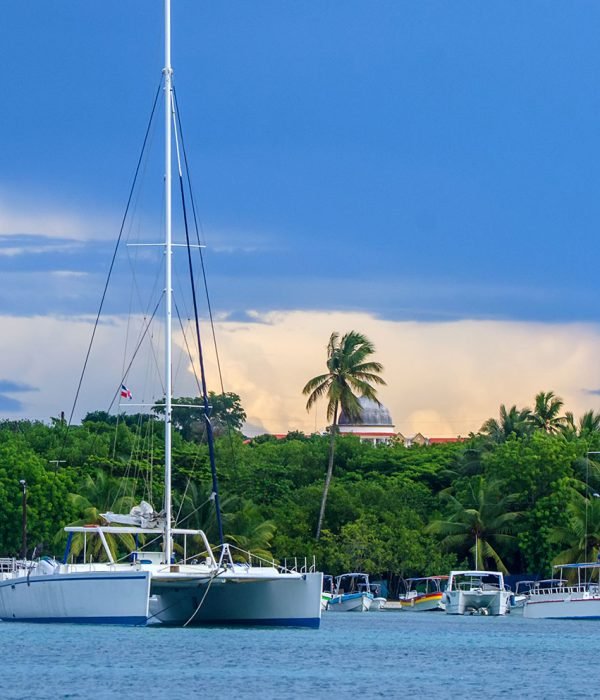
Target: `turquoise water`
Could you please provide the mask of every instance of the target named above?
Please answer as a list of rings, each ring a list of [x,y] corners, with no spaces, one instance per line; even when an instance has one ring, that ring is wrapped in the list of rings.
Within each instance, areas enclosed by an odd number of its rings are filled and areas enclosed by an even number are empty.
[[[324,613],[321,630],[205,628],[172,629],[0,623],[0,698],[10,700],[17,698],[178,698],[189,697],[286,698],[296,694],[320,698],[435,696],[436,700],[461,695],[470,699],[481,697],[587,698],[600,696],[600,621],[575,621],[527,620],[520,617],[457,617],[436,613],[381,612],[360,614]]]

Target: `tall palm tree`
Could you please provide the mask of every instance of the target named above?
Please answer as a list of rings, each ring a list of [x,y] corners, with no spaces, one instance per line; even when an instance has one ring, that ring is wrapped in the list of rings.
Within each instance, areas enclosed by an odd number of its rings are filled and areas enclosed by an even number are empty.
[[[383,369],[382,364],[368,359],[375,351],[374,344],[365,336],[355,331],[350,331],[341,338],[337,332],[331,334],[327,348],[327,372],[309,380],[303,389],[303,394],[308,396],[306,407],[308,412],[318,399],[325,397],[327,401],[327,418],[330,423],[330,437],[328,465],[316,533],[316,540],[320,537],[330,483],[332,478],[338,417],[340,408],[350,420],[360,420],[361,409],[358,397],[364,397],[379,402],[373,384],[385,385],[385,381],[379,376]]]
[[[531,411],[529,408],[519,409],[513,405],[508,411],[505,405],[501,405],[499,420],[492,418],[488,419],[480,429],[480,433],[486,435],[495,442],[503,442],[512,434],[521,437],[530,433],[532,428],[531,415]]]
[[[538,393],[535,398],[535,407],[531,415],[531,420],[536,427],[541,429],[550,434],[554,434],[559,433],[566,422],[566,418],[559,414],[565,402],[561,398],[555,395],[553,391]]]
[[[486,561],[492,561],[499,570],[507,574],[507,568],[501,556],[516,544],[515,529],[515,522],[521,514],[510,509],[515,500],[514,496],[502,494],[499,482],[486,480],[483,476],[472,477],[465,493],[459,498],[455,496],[448,489],[440,494],[448,503],[448,514],[446,518],[431,522],[427,528],[428,532],[442,536],[441,545],[448,549],[468,551],[472,556],[475,568],[484,570]]]

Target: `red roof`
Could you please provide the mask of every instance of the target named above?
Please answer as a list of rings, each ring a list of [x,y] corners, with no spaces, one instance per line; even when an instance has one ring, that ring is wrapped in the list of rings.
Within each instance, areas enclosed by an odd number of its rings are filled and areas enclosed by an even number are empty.
[[[353,430],[351,431],[340,431],[340,435],[370,436],[377,437],[393,437],[398,434],[394,432],[372,432]]]
[[[429,438],[429,444],[448,443],[452,443],[464,441],[464,438],[458,437],[440,437],[436,438]]]

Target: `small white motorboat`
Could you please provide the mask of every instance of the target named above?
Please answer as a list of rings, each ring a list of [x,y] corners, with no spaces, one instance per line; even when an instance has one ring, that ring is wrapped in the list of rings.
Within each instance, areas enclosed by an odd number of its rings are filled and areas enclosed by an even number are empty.
[[[443,597],[447,614],[470,615],[474,614],[495,616],[504,615],[509,611],[511,591],[504,584],[504,578],[502,572],[470,571],[451,571]]]
[[[367,574],[361,573],[346,573],[335,578],[335,593],[329,600],[327,604],[327,610],[331,611],[346,612],[365,612],[370,609],[375,597],[370,589],[369,579]]]

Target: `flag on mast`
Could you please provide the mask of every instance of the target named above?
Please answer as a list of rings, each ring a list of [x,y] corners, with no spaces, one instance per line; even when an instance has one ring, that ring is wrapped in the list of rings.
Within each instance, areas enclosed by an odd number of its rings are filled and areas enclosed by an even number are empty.
[[[123,399],[124,398],[131,400],[132,398],[132,394],[130,390],[124,385],[122,384],[121,386],[120,395]]]

